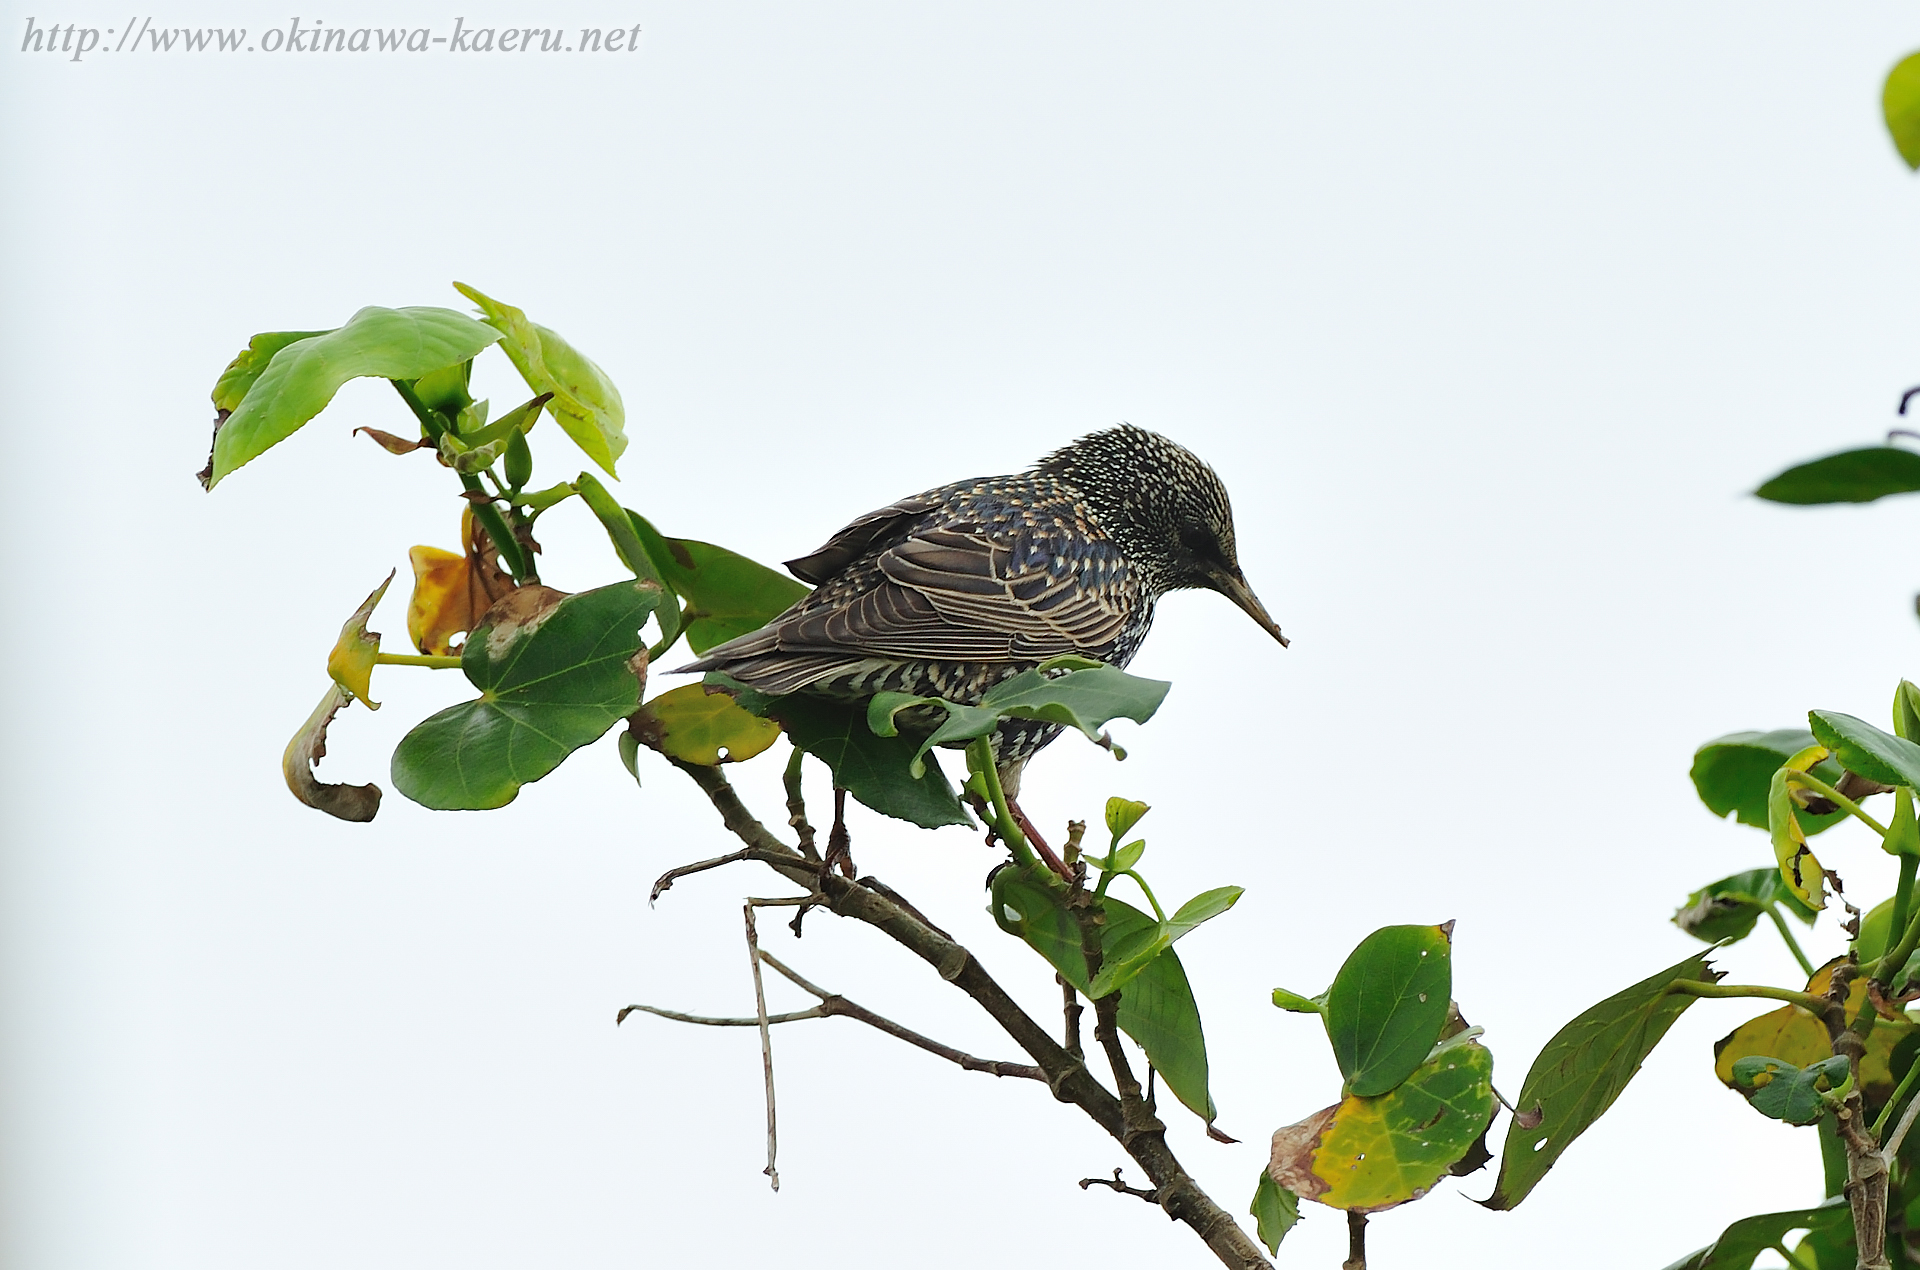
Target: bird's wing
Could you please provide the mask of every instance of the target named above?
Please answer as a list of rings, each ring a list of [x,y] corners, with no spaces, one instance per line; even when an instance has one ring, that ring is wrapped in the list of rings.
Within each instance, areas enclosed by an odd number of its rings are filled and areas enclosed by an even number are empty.
[[[839,573],[856,559],[890,536],[904,534],[912,521],[940,504],[937,496],[929,494],[903,499],[889,506],[859,517],[836,533],[820,548],[806,556],[785,562],[785,566],[794,576],[811,585],[818,586]]]
[[[1117,549],[1109,541],[1024,529],[1009,535],[989,529],[924,526],[877,554],[873,582],[840,601],[803,607],[771,626],[776,647],[793,652],[839,651],[914,659],[1023,662],[1108,646],[1121,632],[1138,591]]]

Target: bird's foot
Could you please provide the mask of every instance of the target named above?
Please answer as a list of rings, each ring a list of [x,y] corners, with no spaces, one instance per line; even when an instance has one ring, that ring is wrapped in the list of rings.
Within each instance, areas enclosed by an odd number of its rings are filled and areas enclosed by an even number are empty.
[[[850,853],[850,836],[845,823],[845,806],[846,790],[837,787],[834,791],[835,811],[834,821],[828,836],[826,854],[820,865],[820,872],[823,879],[837,867],[846,879],[853,880],[857,872]]]

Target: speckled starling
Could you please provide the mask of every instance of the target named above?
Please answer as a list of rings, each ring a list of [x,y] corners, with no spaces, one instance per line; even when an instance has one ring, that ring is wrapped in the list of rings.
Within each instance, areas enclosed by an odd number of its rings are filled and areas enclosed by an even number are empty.
[[[1056,656],[1075,653],[1124,668],[1141,646],[1160,596],[1175,589],[1207,588],[1227,596],[1283,645],[1288,643],[1239,570],[1229,495],[1212,469],[1184,447],[1146,429],[1124,425],[1088,435],[1044,458],[1024,473],[956,482],[904,499],[854,520],[814,553],[787,563],[788,570],[817,589],[761,629],[713,648],[684,671],[719,671],[770,695],[805,691],[857,702],[885,690],[973,703],[999,681]],[[995,753],[1009,794],[1017,794],[1021,769],[1061,729],[1041,722],[1009,720],[995,735]]]

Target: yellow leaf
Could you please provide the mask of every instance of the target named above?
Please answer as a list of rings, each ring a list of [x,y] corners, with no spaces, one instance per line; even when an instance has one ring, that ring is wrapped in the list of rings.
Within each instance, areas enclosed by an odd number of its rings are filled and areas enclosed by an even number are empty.
[[[1495,1105],[1491,1084],[1492,1058],[1488,1050],[1469,1039],[1444,1046],[1400,1085],[1385,1094],[1368,1097],[1355,1095],[1275,1134],[1268,1172],[1274,1181],[1301,1196],[1332,1207],[1359,1212],[1375,1212],[1421,1197],[1471,1151],[1491,1121]]]
[[[367,598],[342,627],[338,640],[327,658],[328,674],[346,691],[373,710],[380,706],[370,698],[370,678],[380,646],[380,634],[367,632],[366,625],[373,611],[393,580],[394,572],[390,571],[388,577]]]
[[[690,763],[706,766],[750,760],[770,747],[781,733],[778,724],[745,711],[727,693],[708,693],[700,683],[675,688],[647,702],[642,712],[651,718],[653,729],[641,728],[641,739],[665,755]]]
[[[427,546],[414,546],[408,555],[415,581],[408,612],[408,635],[422,654],[445,655],[459,651],[451,644],[454,636],[470,631],[493,603],[516,588],[510,576],[500,566],[483,529],[476,528],[470,510],[462,514],[462,537],[468,547],[464,556]]]
[[[1800,1068],[1832,1056],[1827,1027],[1814,1014],[1796,1005],[1789,1004],[1741,1024],[1716,1045],[1715,1075],[1727,1086],[1733,1089],[1732,1067],[1742,1057],[1761,1056],[1776,1058]],[[1883,1102],[1894,1091],[1893,1051],[1914,1029],[1910,1022],[1882,1019],[1873,1027],[1860,1067],[1862,1094],[1872,1106]],[[1834,971],[1844,958],[1836,958],[1817,969],[1805,989],[1811,996],[1826,997]],[[1849,1019],[1855,1017],[1866,1000],[1868,982],[1864,976],[1851,981],[1845,1008]]]

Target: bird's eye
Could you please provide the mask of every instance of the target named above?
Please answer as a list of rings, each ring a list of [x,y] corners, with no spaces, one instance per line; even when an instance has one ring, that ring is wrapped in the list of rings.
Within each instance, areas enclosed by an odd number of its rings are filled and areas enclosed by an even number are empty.
[[[1190,555],[1201,561],[1218,562],[1221,554],[1220,546],[1214,536],[1198,526],[1182,527],[1179,537],[1182,545]]]

